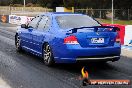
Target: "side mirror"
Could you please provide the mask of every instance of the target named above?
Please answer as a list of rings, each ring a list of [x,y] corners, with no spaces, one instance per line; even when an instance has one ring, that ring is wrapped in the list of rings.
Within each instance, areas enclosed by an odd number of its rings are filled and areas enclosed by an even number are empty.
[[[25,28],[26,30],[27,26],[26,24],[22,24],[21,27],[21,28]]]

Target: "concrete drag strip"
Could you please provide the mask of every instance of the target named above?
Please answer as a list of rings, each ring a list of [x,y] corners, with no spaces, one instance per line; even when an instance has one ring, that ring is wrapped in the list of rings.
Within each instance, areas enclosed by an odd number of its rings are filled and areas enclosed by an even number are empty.
[[[122,46],[122,50],[121,55],[124,56],[131,58],[132,56],[132,46]]]
[[[4,80],[0,77],[0,88],[11,88]]]
[[[131,50],[132,52],[132,46],[128,46],[122,45],[122,49],[127,50]]]
[[[122,49],[121,55],[124,56],[131,58],[132,58],[132,50],[124,50]]]

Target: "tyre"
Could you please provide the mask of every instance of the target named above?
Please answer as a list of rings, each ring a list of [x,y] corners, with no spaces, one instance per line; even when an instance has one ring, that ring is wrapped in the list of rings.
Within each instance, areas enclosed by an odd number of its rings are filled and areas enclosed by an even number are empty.
[[[21,41],[19,35],[16,35],[15,42],[16,50],[17,52],[21,52],[22,50],[21,45]]]
[[[43,60],[45,64],[45,65],[50,66],[52,66],[54,64],[54,60],[52,50],[49,44],[46,43],[44,46],[43,51]]]

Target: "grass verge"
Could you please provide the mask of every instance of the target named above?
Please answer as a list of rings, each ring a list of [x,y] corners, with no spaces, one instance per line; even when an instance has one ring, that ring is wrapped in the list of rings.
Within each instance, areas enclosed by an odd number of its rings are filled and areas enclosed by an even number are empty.
[[[129,25],[132,25],[132,20],[114,20],[114,24]],[[101,23],[106,23],[111,24],[111,20],[107,19],[96,19]]]

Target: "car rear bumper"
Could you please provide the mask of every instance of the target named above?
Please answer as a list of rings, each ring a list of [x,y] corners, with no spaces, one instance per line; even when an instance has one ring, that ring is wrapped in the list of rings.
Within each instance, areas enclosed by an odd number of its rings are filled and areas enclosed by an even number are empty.
[[[76,62],[97,62],[106,61],[104,62],[109,61],[113,61],[111,62],[118,61],[120,58],[120,56],[109,56],[101,57],[95,56],[97,57],[90,57],[80,58],[76,58]]]
[[[104,57],[93,57],[81,58],[76,58],[77,61],[90,60],[108,60],[109,58],[109,60],[117,58],[120,58],[120,56],[108,56]]]
[[[67,45],[65,48],[63,47],[61,52],[58,52],[56,57],[55,55],[55,59],[57,63],[74,63],[78,61],[92,61],[90,60],[96,61],[101,60],[112,61],[116,61],[120,59],[121,48],[120,45],[118,45],[107,47],[91,47],[83,48],[79,45]]]

